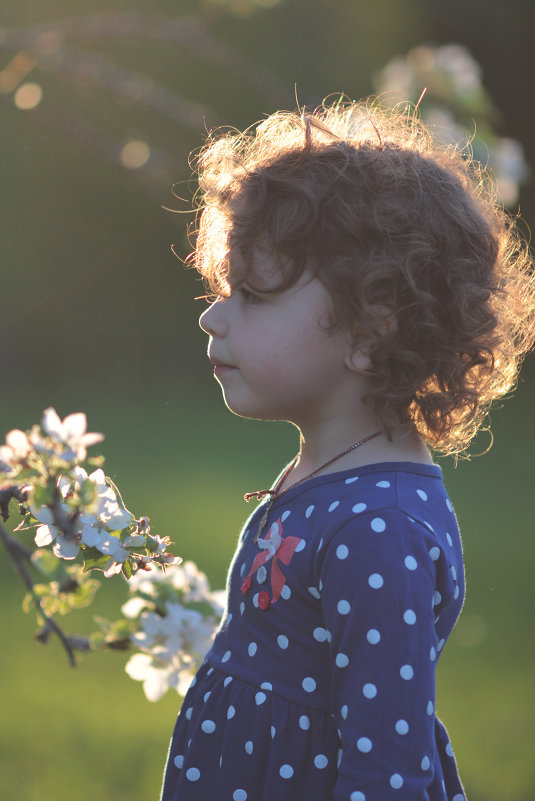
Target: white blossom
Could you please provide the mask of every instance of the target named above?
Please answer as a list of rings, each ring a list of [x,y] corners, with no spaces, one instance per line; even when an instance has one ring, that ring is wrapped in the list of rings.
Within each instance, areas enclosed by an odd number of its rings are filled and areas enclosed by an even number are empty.
[[[65,446],[62,457],[68,461],[78,460],[83,461],[87,454],[86,448],[103,440],[104,436],[99,433],[86,433],[87,419],[85,413],[76,413],[67,415],[62,422],[54,408],[50,407],[43,412],[42,427],[46,434],[55,441]]]

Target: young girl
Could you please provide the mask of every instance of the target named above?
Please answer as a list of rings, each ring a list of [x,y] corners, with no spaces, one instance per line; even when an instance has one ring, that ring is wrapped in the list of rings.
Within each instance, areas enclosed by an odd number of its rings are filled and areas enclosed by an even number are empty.
[[[507,220],[457,151],[439,146],[413,117],[364,105],[339,102],[311,114],[277,113],[249,132],[211,139],[198,160],[203,205],[194,264],[207,281],[215,300],[199,318],[209,338],[208,355],[230,411],[244,417],[292,422],[300,432],[300,451],[268,491],[253,493],[262,501],[245,524],[229,574],[227,609],[215,640],[186,697],[171,742],[162,795],[164,801],[461,801],[465,798],[447,732],[435,714],[435,668],[463,604],[464,578],[461,545],[454,511],[430,452],[456,453],[468,447],[491,403],[512,388],[521,358],[535,340],[535,299],[528,255]]]

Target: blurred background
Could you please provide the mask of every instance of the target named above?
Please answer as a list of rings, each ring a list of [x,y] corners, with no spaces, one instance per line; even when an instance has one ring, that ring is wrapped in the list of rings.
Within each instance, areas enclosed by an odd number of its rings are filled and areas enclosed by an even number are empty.
[[[282,424],[262,424],[233,418],[224,408],[204,354],[205,340],[197,325],[203,287],[170,251],[186,257],[189,214],[172,214],[162,206],[185,212],[194,191],[187,155],[202,143],[206,130],[222,124],[241,128],[279,108],[294,108],[296,89],[300,104],[315,107],[328,93],[345,92],[353,99],[386,91],[388,98],[416,101],[427,85],[421,113],[447,141],[472,136],[475,155],[494,169],[503,201],[515,215],[521,207],[526,236],[535,218],[534,5],[528,0],[288,0],[46,0],[4,0],[0,17],[1,184],[0,439],[11,427],[28,428],[50,404],[62,415],[85,410],[90,430],[105,432],[106,471],[116,480],[131,511],[151,516],[154,532],[172,536],[177,554],[196,560],[215,588],[222,587],[239,528],[248,512],[242,493],[268,484],[298,446],[294,430]],[[440,460],[464,535],[468,594],[464,614],[439,665],[438,712],[449,728],[469,801],[531,801],[535,796],[533,661],[534,470],[532,456],[535,359],[527,359],[517,393],[491,416],[495,443],[489,454],[469,461]],[[180,699],[170,693],[153,705],[124,673],[125,654],[108,652],[87,655],[73,671],[56,641],[44,647],[34,641],[35,619],[20,610],[24,591],[4,557],[0,562],[1,689],[0,765],[3,801],[149,801],[158,797],[162,767]],[[68,631],[91,632],[93,613],[114,615],[127,593],[118,579],[100,590],[96,607],[65,620]],[[489,441],[482,434],[473,450],[483,452]]]

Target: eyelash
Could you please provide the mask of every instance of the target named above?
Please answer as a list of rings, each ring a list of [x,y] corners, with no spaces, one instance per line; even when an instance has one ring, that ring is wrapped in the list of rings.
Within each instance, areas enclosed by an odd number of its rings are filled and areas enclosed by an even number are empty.
[[[260,298],[249,290],[242,286],[239,290],[240,295],[243,301],[248,304],[254,303],[258,303],[260,300]]]

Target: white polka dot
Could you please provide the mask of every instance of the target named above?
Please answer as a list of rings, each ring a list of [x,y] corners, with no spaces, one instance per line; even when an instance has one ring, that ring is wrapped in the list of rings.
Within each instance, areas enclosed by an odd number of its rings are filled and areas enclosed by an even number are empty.
[[[253,596],[253,604],[257,609],[259,605],[258,602],[259,594],[257,591]]]
[[[185,713],[186,718],[189,720],[191,720],[193,709],[193,707],[188,707]]]
[[[460,591],[459,586],[456,586],[454,594],[454,596],[453,596],[455,600],[459,597],[460,593]]]
[[[233,801],[247,801],[247,794],[245,790],[241,789],[238,789],[234,791],[233,796]]]
[[[423,501],[427,501],[428,497],[426,492],[420,489],[417,489],[416,491],[419,496]]]
[[[259,584],[264,584],[267,579],[267,570],[265,566],[266,565],[262,565],[257,569],[256,573],[256,577]]]
[[[403,620],[409,625],[414,625],[416,621],[416,615],[413,610],[409,609],[404,612],[403,616]]]
[[[349,602],[346,600],[340,600],[337,605],[337,609],[339,613],[339,614],[346,615],[351,611],[351,607]]]
[[[362,691],[364,696],[369,699],[376,697],[377,693],[377,686],[372,683],[367,683],[363,686]]]
[[[318,599],[322,598],[321,597],[319,590],[315,587],[308,587],[308,592],[314,597]]]
[[[240,613],[243,615],[245,608],[245,604],[242,600],[242,602],[240,602]]]
[[[436,591],[435,591],[433,595],[433,606],[436,606],[440,604],[442,599],[440,592]]]
[[[414,674],[414,670],[412,666],[408,664],[401,666],[400,673],[401,677],[405,680],[410,680],[413,678]]]
[[[310,727],[310,720],[308,716],[304,715],[301,715],[299,719],[299,725],[302,730],[308,730]]]
[[[440,556],[440,550],[438,547],[434,546],[429,551],[429,555],[430,557],[433,561],[437,561]]]
[[[432,715],[434,711],[434,706],[432,701],[431,700],[428,702],[427,709],[427,713],[428,715]]]
[[[357,742],[357,747],[360,752],[365,753],[369,753],[372,749],[372,742],[369,738],[365,737],[360,737]]]
[[[314,510],[314,505],[311,505],[307,507],[305,514],[306,518],[309,518]]]
[[[390,482],[385,480],[383,480],[376,483],[376,486],[380,488],[389,488],[390,486]]]
[[[349,663],[349,659],[347,655],[342,653],[338,653],[335,660],[336,664],[339,668],[346,668]]]
[[[225,687],[232,682],[233,678],[232,676],[227,676],[224,681],[224,685]]]
[[[430,652],[430,659],[431,661],[435,661],[436,659],[436,651],[434,647],[431,647]]]
[[[204,733],[209,733],[209,734],[214,732],[216,728],[216,725],[214,721],[210,720],[206,720],[202,722],[201,727]]]
[[[221,769],[222,765],[222,756],[221,754],[219,761],[219,766]]]
[[[285,600],[289,599],[291,595],[291,591],[289,586],[286,583],[282,588],[280,596],[282,598]]]
[[[236,711],[234,706],[230,705],[228,708],[227,713],[227,719],[232,719],[235,715],[235,711]]]
[[[339,748],[337,752],[337,766],[339,769],[343,756],[343,749],[341,748]]]
[[[306,546],[306,541],[303,539],[301,539],[295,550],[296,553],[303,551]]]
[[[276,728],[272,725],[270,731],[272,740],[275,737],[276,733]]]
[[[451,548],[453,546],[453,542],[451,537],[449,533],[446,533],[447,542]]]
[[[358,481],[358,477],[351,477],[347,479],[346,478],[345,484],[350,484],[355,482]]]
[[[465,796],[462,794],[457,794],[453,797],[452,801],[465,801]]]
[[[283,522],[290,516],[291,512],[290,510],[285,510],[282,514],[280,519],[282,523]]]
[[[194,767],[192,767],[188,769],[186,773],[186,777],[188,780],[193,782],[198,780],[200,777],[200,770]]]
[[[283,779],[288,779],[292,777],[294,772],[293,768],[288,764],[283,764],[280,769],[279,771],[280,775]]]
[[[231,655],[231,651],[229,650],[227,650],[223,656],[221,660],[223,663],[228,661],[230,659]]]
[[[423,524],[432,532],[434,532],[433,526],[428,522],[424,521],[423,520]]]
[[[457,575],[455,566],[451,565],[450,570],[453,580],[456,581],[457,579]]]
[[[384,583],[383,577],[379,573],[375,573],[369,576],[368,581],[369,586],[375,589],[378,589],[382,587]]]
[[[374,629],[370,629],[367,633],[367,639],[369,643],[374,645],[380,642],[381,636],[378,630]]]
[[[397,774],[393,774],[390,778],[390,784],[393,789],[400,789],[403,785],[403,779],[400,774],[395,773]]]
[[[406,568],[412,571],[417,569],[417,563],[416,559],[412,556],[407,556],[404,561]]]
[[[306,677],[302,682],[302,686],[305,691],[311,693],[312,691],[313,693],[316,688],[316,681],[311,677]]]
[[[347,705],[343,705],[341,708],[341,715],[344,720],[348,719],[347,718],[348,712],[348,707]]]
[[[329,633],[327,629],[321,627],[317,627],[319,628],[314,629],[313,636],[315,640],[319,642],[323,642],[328,641],[329,637]]]
[[[317,551],[318,553],[321,549],[323,545],[324,540],[322,536],[317,547]]]
[[[342,544],[337,547],[336,551],[336,555],[339,560],[343,560],[347,558],[349,554],[349,551],[347,546]]]
[[[353,791],[355,792],[352,792],[350,797],[350,801],[366,801],[365,796],[362,792],[358,791]]]
[[[246,565],[247,564],[243,563],[240,568],[240,574],[242,577],[246,569]]]
[[[255,642],[251,642],[248,647],[248,653],[250,657],[254,656],[256,654],[257,650],[257,645]]]
[[[284,650],[288,648],[289,642],[288,638],[284,635],[280,634],[277,638],[277,642],[280,648]]]
[[[401,719],[396,722],[395,727],[396,732],[401,735],[405,735],[407,734],[409,730],[409,726],[406,720]]]
[[[244,747],[247,754],[249,754],[249,755],[253,753],[254,746],[252,741],[250,740],[246,742]]]
[[[340,502],[338,501],[333,501],[335,502],[331,503],[328,509],[328,512],[332,512],[333,511],[338,507]]]
[[[445,749],[446,753],[449,757],[453,757],[454,755],[452,747],[450,743],[448,743]]]
[[[207,676],[211,675],[214,671],[214,670],[211,666],[207,672]]]
[[[272,691],[272,684],[269,682],[262,682],[260,686],[262,688],[261,689],[265,690]]]
[[[446,503],[447,507],[450,512],[453,512],[453,507],[449,498],[446,498]]]
[[[359,503],[352,507],[352,509],[353,513],[358,514],[366,510],[367,506],[367,504],[363,503]]]
[[[265,702],[267,697],[265,693],[263,692],[257,692],[255,695],[255,701],[256,705],[260,705],[264,703]]]
[[[370,525],[372,530],[377,533],[381,533],[385,531],[386,527],[386,522],[382,518],[378,517],[372,520]]]
[[[183,755],[177,755],[174,759],[174,764],[178,769],[182,769],[183,765],[184,759]]]
[[[438,642],[437,647],[437,651],[441,651],[443,648],[445,644],[445,639],[442,639]]]
[[[211,695],[211,691],[208,691],[208,692],[204,694],[203,699],[204,702],[206,703],[206,702],[210,696]]]
[[[315,756],[314,761],[316,768],[320,769],[324,769],[328,764],[328,760],[325,754],[319,754]]]
[[[429,770],[430,765],[430,761],[428,757],[426,756],[422,759],[421,764],[421,769],[425,771]]]

